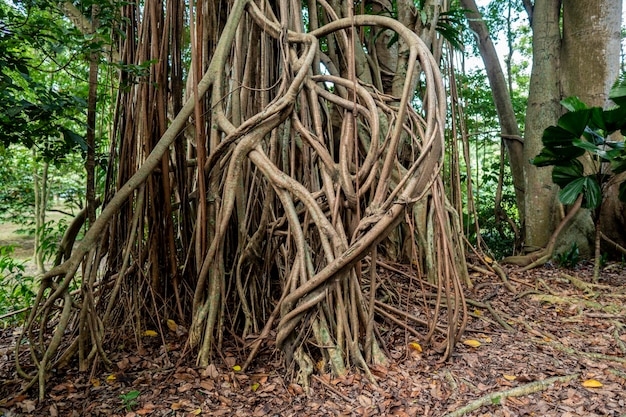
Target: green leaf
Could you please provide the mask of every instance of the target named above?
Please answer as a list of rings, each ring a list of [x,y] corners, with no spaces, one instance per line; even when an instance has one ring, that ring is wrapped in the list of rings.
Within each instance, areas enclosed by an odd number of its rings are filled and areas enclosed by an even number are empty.
[[[581,193],[583,194],[583,199],[582,206],[585,208],[589,208],[593,209],[599,207],[602,197],[600,186],[594,176],[586,176],[572,181],[560,191],[559,196],[560,201],[564,204],[569,205],[573,204]]]
[[[588,106],[577,97],[575,96],[571,96],[565,99],[564,99],[560,102],[568,111],[573,112],[580,110],[588,109]]]
[[[553,152],[549,149],[543,148],[539,154],[535,158],[531,159],[531,163],[539,167],[543,167],[547,166],[554,165],[561,160],[560,157]]]
[[[623,172],[626,171],[626,154],[622,153],[622,154],[614,157],[611,161],[611,168],[614,174],[618,174]]]
[[[570,144],[572,140],[578,138],[580,134],[576,135],[562,127],[558,126],[550,126],[544,130],[542,137],[542,142],[544,146],[549,147],[564,146]]]
[[[130,401],[135,399],[140,395],[140,391],[134,390],[133,391],[129,391],[128,393],[120,395],[119,397],[123,400],[126,401]]]
[[[589,109],[580,110],[574,111],[567,113],[560,117],[557,123],[559,127],[560,127],[571,133],[575,137],[580,137],[585,130],[589,121],[591,117],[592,111]]]
[[[607,154],[602,148],[595,145],[585,140],[580,139],[576,139],[573,141],[573,145],[584,150],[596,155],[600,156],[601,158],[608,159]]]
[[[590,119],[588,123],[591,128],[596,128],[606,130],[606,126],[604,116],[604,110],[599,107],[592,107],[591,110],[591,115]]]
[[[584,192],[584,196],[582,204],[582,207],[587,208],[594,209],[600,206],[602,199],[602,193],[601,188],[594,175],[585,177]]]
[[[626,105],[626,76],[622,75],[616,82],[611,90],[609,94],[609,98],[618,105],[622,106]]]
[[[577,160],[572,160],[570,164],[567,165],[555,166],[552,173],[552,181],[562,188],[566,187],[569,183],[579,178],[583,177],[583,166],[581,162]]]
[[[584,190],[584,186],[585,178],[579,178],[566,185],[559,193],[559,199],[562,203],[566,205],[570,205],[574,203],[578,197]]]
[[[604,129],[606,132],[606,136],[607,136],[616,131],[626,128],[626,103],[623,105],[606,110],[602,112],[602,116],[605,124]]]

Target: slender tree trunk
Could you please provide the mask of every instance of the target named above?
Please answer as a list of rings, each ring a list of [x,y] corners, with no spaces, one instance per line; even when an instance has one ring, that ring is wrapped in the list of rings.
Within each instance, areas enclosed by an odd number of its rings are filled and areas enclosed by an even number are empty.
[[[515,115],[506,79],[501,67],[496,50],[491,38],[487,27],[478,10],[475,0],[461,0],[462,7],[467,10],[466,14],[470,27],[476,34],[480,53],[483,60],[493,95],[495,105],[501,128],[501,135],[508,154],[518,210],[520,214],[520,224],[524,225],[525,201],[524,162],[524,147],[520,132]]]
[[[45,233],[46,213],[48,198],[48,175],[49,163],[44,161],[42,164],[40,173],[40,165],[36,160],[36,155],[33,151],[33,176],[35,200],[34,215],[35,213],[35,238],[33,256],[35,262],[39,273],[45,273],[44,257],[44,253],[42,245]]]
[[[87,133],[86,137],[87,151],[85,164],[86,176],[86,201],[88,225],[89,227],[95,222],[96,216],[95,170],[96,138],[96,115],[97,95],[98,73],[99,61],[100,53],[94,50],[89,53],[89,86],[88,97],[87,120]],[[92,33],[96,32],[98,25],[98,20],[99,6],[94,4],[92,7]]]

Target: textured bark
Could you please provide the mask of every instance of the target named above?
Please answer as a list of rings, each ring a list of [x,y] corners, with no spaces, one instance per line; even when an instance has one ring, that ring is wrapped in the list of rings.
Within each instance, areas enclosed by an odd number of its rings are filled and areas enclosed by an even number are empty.
[[[620,33],[622,2],[618,0],[576,0],[563,2],[561,15],[561,2],[557,0],[544,0],[535,2],[532,24],[533,32],[533,66],[526,122],[526,141],[525,154],[528,160],[534,157],[541,148],[541,135],[545,128],[556,123],[563,110],[558,101],[569,96],[577,96],[590,106],[606,107],[610,89],[618,74],[620,53]],[[551,168],[537,168],[529,164],[526,168],[527,194],[526,202],[527,224],[526,230],[527,246],[533,248],[544,246],[558,221],[559,203],[556,197],[557,187],[553,185],[550,174]],[[588,211],[582,210],[576,217],[557,246],[570,246],[575,242],[582,254],[592,253],[593,223]],[[562,15],[563,32],[561,37],[559,19]]]
[[[560,76],[560,56],[561,38],[559,25],[561,1],[557,0],[537,0],[535,3],[532,23],[533,37],[533,61],[525,126],[525,135],[524,158],[526,162],[525,171],[525,194],[526,221],[525,228],[526,248],[530,250],[541,248],[546,245],[559,220],[557,207],[558,201],[557,195],[558,187],[551,181],[551,167],[537,168],[528,162],[539,153],[542,147],[541,139],[544,129],[555,124],[562,112],[560,102],[561,97]]]
[[[568,0],[563,3],[563,37],[561,59],[562,69],[562,97],[577,96],[588,105],[604,107],[608,104],[608,94],[619,73],[621,32],[622,0]]]

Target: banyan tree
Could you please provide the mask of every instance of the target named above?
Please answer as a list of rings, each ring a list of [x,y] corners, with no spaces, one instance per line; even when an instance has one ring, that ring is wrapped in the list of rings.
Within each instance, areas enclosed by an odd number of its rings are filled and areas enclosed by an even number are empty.
[[[387,2],[220,0],[186,3],[180,0],[152,0],[139,3],[113,2],[99,12],[115,13],[112,44],[101,52],[121,61],[110,133],[110,151],[105,190],[97,219],[89,224],[82,240],[73,242],[82,217],[65,237],[56,266],[46,273],[22,337],[30,341],[30,357],[18,356],[18,371],[43,393],[47,373],[77,358],[81,370],[108,363],[107,350],[123,334],[141,335],[148,327],[166,335],[168,321],[187,327],[187,341],[201,367],[211,363],[224,344],[238,344],[249,367],[262,346],[276,346],[304,382],[321,360],[334,374],[343,374],[352,365],[364,370],[386,361],[376,321],[384,311],[401,312],[420,303],[424,319],[418,327],[422,344],[448,357],[464,329],[466,313],[461,285],[468,279],[458,213],[446,197],[443,176],[447,95],[439,68],[443,41],[435,26],[448,5],[443,1],[423,1],[418,11],[412,1]],[[395,297],[380,297],[385,292],[376,266],[388,259],[407,263],[415,276],[414,300],[402,299],[390,311],[381,306],[394,303]]]

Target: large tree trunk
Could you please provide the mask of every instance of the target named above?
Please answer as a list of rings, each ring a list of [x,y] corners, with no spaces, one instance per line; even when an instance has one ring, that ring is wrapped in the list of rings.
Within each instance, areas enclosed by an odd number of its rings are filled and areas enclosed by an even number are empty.
[[[533,33],[533,64],[526,120],[525,143],[525,155],[527,161],[537,155],[542,147],[541,139],[544,128],[556,123],[563,111],[560,100],[575,94],[589,105],[606,106],[609,89],[616,78],[619,69],[621,8],[621,0],[564,1],[561,14],[561,0],[537,0],[534,6],[532,23]],[[545,246],[563,214],[557,195],[558,187],[552,183],[550,167],[539,168],[527,163],[526,168],[526,246],[530,250]],[[593,252],[593,226],[591,218],[586,210],[582,210],[566,230],[556,247],[570,247],[574,242],[582,254],[589,255]],[[563,29],[561,34],[561,16]]]
[[[534,7],[532,23],[533,37],[533,59],[525,127],[525,144],[524,148],[526,192],[525,206],[526,210],[525,247],[531,251],[546,246],[559,219],[557,207],[558,199],[557,194],[558,188],[551,180],[551,168],[538,168],[528,162],[538,154],[543,146],[541,140],[544,129],[554,124],[562,112],[560,102],[561,97],[560,74],[560,47],[561,43],[560,26],[560,14],[561,4],[560,0],[536,0]]]

